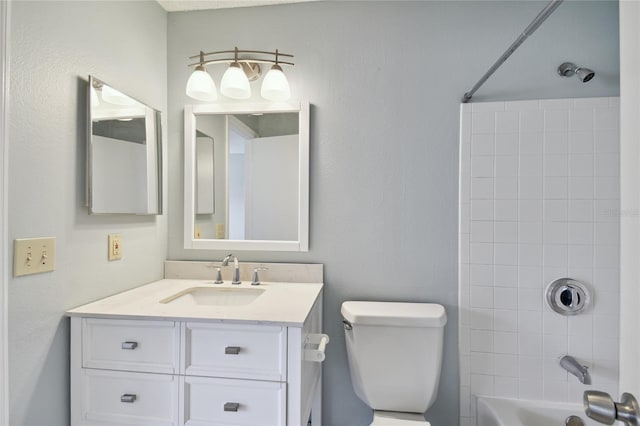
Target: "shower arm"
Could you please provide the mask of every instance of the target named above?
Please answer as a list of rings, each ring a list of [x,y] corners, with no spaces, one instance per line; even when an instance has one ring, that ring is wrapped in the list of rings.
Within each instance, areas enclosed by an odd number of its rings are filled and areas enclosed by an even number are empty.
[[[470,100],[474,94],[488,79],[516,50],[529,36],[535,32],[538,28],[560,5],[565,0],[551,0],[545,7],[527,27],[523,32],[507,49],[471,89],[463,95],[461,102],[466,103]]]

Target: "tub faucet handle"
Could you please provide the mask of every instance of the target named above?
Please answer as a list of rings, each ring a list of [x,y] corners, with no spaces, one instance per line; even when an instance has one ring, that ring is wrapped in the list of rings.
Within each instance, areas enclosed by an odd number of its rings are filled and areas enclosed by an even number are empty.
[[[584,406],[586,415],[596,421],[604,424],[613,425],[616,420],[623,422],[626,426],[636,426],[640,425],[640,407],[637,401],[631,393],[623,393],[620,402],[614,402],[610,395],[604,392],[593,390],[584,391],[583,398]]]

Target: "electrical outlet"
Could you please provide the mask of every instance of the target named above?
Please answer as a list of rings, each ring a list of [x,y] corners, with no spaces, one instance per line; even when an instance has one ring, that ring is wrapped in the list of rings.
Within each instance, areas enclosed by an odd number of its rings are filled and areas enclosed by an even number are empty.
[[[55,246],[55,237],[47,237],[43,238],[14,239],[14,265],[13,276],[19,276],[53,271],[55,268],[56,251]]]
[[[118,260],[122,258],[122,240],[120,234],[108,234],[108,261]]]

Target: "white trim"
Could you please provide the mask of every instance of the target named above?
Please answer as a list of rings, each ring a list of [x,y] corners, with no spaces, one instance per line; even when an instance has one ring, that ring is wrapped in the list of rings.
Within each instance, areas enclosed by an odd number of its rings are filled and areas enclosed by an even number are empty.
[[[640,78],[638,74],[640,63],[640,29],[637,25],[640,21],[640,3],[636,1],[621,1],[619,5],[620,25],[620,76],[621,128],[620,136],[621,186],[621,203],[620,207],[621,233],[620,294],[620,372],[625,372],[619,376],[620,392],[628,392],[640,397],[640,367],[637,362],[640,355],[640,337],[637,332],[640,325],[640,314],[637,309],[640,302],[640,264],[638,260],[640,253],[640,193],[639,179],[640,149],[637,142],[640,137],[640,123],[638,119],[640,112]]]
[[[0,424],[9,425],[8,400],[8,384],[9,380],[8,357],[8,330],[7,305],[8,301],[7,290],[9,280],[8,259],[8,155],[8,119],[9,97],[9,27],[10,1],[0,0]]]

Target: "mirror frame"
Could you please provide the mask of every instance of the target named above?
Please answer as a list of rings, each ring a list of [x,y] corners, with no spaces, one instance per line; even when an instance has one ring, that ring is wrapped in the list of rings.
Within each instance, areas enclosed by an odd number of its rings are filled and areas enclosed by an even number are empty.
[[[117,90],[114,86],[97,77],[90,75],[88,80],[87,93],[87,116],[88,120],[87,131],[86,174],[86,204],[89,215],[133,215],[140,216],[163,215],[163,172],[161,112],[154,108],[127,94],[124,94],[144,106],[146,111],[145,125],[148,132],[153,131],[154,133],[155,164],[157,172],[156,175],[156,196],[157,204],[154,212],[97,212],[93,211],[93,174],[92,159],[94,150],[92,141],[93,137],[93,121],[94,115],[91,105],[91,92],[95,80]],[[153,123],[148,123],[150,117],[153,119]]]
[[[279,251],[307,252],[309,235],[309,102],[254,103],[248,102],[241,103],[185,105],[184,114],[184,249]],[[195,195],[196,115],[216,115],[266,113],[284,113],[294,112],[299,114],[299,154],[298,171],[299,175],[298,190],[298,240],[293,241],[283,240],[238,240],[216,239],[194,239],[195,227]]]

